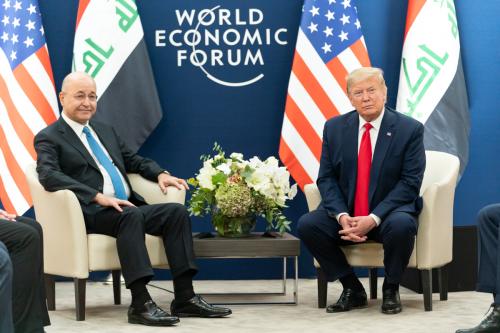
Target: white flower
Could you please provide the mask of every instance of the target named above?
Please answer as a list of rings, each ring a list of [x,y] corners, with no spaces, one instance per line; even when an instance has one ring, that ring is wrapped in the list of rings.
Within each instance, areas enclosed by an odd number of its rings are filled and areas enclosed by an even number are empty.
[[[227,162],[222,164],[221,164],[216,167],[216,169],[222,171],[224,174],[229,175],[231,172],[231,162]]]
[[[293,199],[296,195],[298,191],[297,186],[297,184],[294,184],[290,189],[290,191],[288,193],[288,199]]]
[[[243,161],[243,154],[239,153],[237,153],[233,152],[230,156],[231,159],[234,159],[239,161]]]
[[[198,181],[201,188],[205,188],[210,190],[214,190],[215,188],[214,184],[212,182],[212,176],[214,176],[217,172],[217,171],[212,165],[213,159],[208,159],[210,160],[205,161],[203,167],[200,169],[199,173],[196,178]]]

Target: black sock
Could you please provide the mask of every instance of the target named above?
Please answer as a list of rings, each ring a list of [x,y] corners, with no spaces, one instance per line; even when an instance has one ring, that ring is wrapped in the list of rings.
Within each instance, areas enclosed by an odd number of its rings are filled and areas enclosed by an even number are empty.
[[[360,291],[364,290],[364,288],[354,273],[350,273],[349,275],[339,278],[339,280],[341,283],[344,289],[351,289],[355,291]]]
[[[182,302],[186,301],[190,299],[195,295],[193,287],[192,280],[194,275],[194,271],[188,271],[173,279],[175,299],[178,302]]]
[[[396,291],[400,290],[399,289],[399,284],[388,283],[386,280],[385,278],[382,286],[382,290],[386,290],[390,289]]]
[[[132,306],[135,308],[139,308],[143,307],[146,302],[152,299],[146,287],[147,280],[148,279],[144,278],[136,280],[129,285],[129,289],[131,290],[132,298]]]

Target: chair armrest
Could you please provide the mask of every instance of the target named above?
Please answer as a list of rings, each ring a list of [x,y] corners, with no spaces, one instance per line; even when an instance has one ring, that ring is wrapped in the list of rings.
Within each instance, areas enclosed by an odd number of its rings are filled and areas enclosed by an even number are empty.
[[[318,188],[316,184],[314,183],[310,183],[312,184],[306,184],[304,188],[304,191],[309,211],[311,211],[316,210],[319,205],[321,202],[321,196]]]
[[[87,236],[83,216],[80,205],[74,193],[69,190],[62,190],[54,192],[47,192],[41,185],[38,180],[38,176],[36,172],[35,165],[29,165],[25,172],[35,209],[36,220],[41,224],[43,230],[44,252],[44,273],[84,279],[88,277],[88,259]]]
[[[159,186],[156,182],[150,181],[144,178],[138,174],[132,174],[127,174],[127,175],[134,191],[143,197],[148,204],[167,203],[177,203],[184,204],[185,202],[186,190],[180,190],[173,186],[169,186],[167,189],[167,193],[165,194],[160,190]]]
[[[454,198],[459,166],[457,163],[456,168],[451,167],[452,169],[445,179],[429,185],[424,191],[422,195],[423,201],[423,209],[419,216],[419,223],[416,242],[417,258],[417,267],[420,269],[429,269],[443,266],[452,261],[453,223],[453,210]]]

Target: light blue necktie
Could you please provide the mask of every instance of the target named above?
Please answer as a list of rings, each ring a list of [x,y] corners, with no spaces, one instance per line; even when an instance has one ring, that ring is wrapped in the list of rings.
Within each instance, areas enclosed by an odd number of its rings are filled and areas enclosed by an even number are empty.
[[[83,130],[85,134],[90,147],[93,153],[99,162],[104,168],[110,176],[115,192],[115,196],[119,199],[127,200],[126,192],[118,170],[116,167],[108,157],[97,141],[92,134],[86,125]]]

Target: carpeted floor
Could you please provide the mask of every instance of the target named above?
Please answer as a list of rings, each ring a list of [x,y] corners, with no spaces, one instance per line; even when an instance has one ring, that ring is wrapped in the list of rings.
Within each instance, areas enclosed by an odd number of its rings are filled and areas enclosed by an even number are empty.
[[[113,305],[112,286],[90,281],[87,285],[87,303],[86,320],[77,322],[75,318],[73,283],[59,281],[56,285],[56,311],[50,311],[52,325],[46,328],[47,333],[96,332],[119,333],[163,332],[170,330],[177,333],[188,332],[209,332],[213,333],[236,332],[298,332],[302,333],[317,332],[367,332],[371,333],[394,332],[408,333],[453,332],[457,329],[475,326],[487,310],[492,299],[490,295],[473,292],[465,292],[449,293],[449,301],[439,301],[439,295],[434,294],[433,311],[428,313],[423,310],[423,296],[406,289],[401,288],[401,298],[403,305],[403,312],[397,315],[385,315],[380,312],[381,299],[370,300],[367,308],[339,314],[329,314],[317,307],[316,280],[301,279],[299,283],[299,305],[232,305],[233,315],[227,318],[217,319],[183,318],[176,327],[160,328],[128,324],[126,315],[130,297],[129,292],[122,285],[122,305]],[[280,281],[254,280],[252,281],[195,281],[196,292],[244,292],[280,291]],[[173,295],[157,288],[149,287],[150,292],[157,304],[167,310]],[[329,283],[328,304],[335,302],[342,290],[339,283]],[[234,298],[225,296],[216,298],[207,296],[208,301],[241,301],[243,297]],[[156,281],[152,283],[172,291],[172,284],[168,281]],[[277,297],[266,296],[256,298],[262,301],[283,300],[283,296]],[[292,289],[292,282],[288,280],[288,291]],[[363,279],[364,286],[368,291],[366,279]]]

